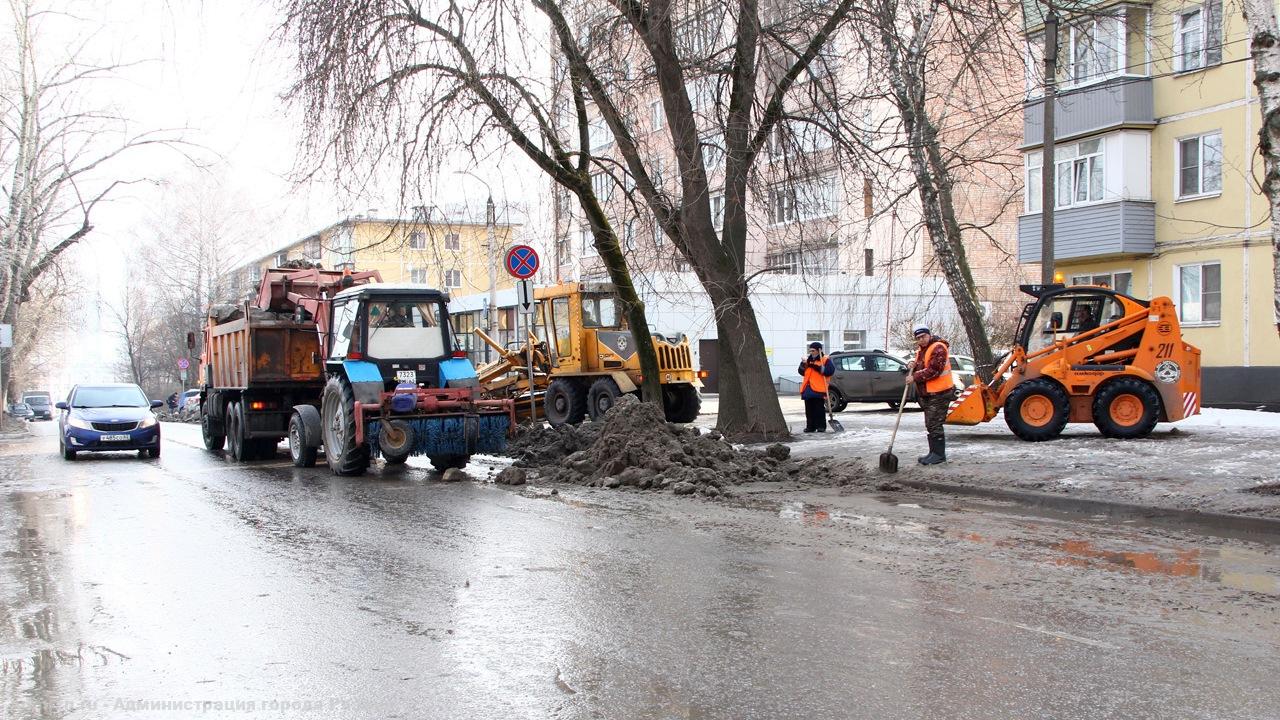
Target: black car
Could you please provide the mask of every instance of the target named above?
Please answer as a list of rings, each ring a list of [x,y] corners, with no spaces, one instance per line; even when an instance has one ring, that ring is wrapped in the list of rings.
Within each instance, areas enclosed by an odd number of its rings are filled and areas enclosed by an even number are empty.
[[[45,395],[27,395],[23,397],[23,402],[28,405],[32,413],[31,420],[51,420],[53,415],[53,406],[49,397]]]
[[[829,393],[833,412],[843,411],[850,402],[887,402],[891,409],[897,409],[901,399],[907,371],[907,366],[905,362],[881,350],[860,350],[833,353],[830,357],[835,367],[835,375],[831,378]],[[915,390],[913,385],[907,392],[907,401],[916,401]]]

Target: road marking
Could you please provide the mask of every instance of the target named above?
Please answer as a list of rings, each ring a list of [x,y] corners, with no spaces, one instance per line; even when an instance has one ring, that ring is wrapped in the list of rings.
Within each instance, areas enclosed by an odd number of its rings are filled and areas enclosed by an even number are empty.
[[[1096,647],[1114,650],[1120,650],[1119,646],[1058,631],[1016,623],[979,615],[980,619],[1037,633]]]

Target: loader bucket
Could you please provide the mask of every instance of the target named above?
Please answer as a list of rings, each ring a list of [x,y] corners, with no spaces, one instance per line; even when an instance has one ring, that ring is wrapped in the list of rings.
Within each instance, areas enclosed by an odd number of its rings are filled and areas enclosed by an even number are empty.
[[[995,416],[994,408],[989,406],[986,397],[985,387],[979,383],[975,384],[963,390],[951,404],[945,422],[949,424],[960,425],[977,425],[990,419]]]

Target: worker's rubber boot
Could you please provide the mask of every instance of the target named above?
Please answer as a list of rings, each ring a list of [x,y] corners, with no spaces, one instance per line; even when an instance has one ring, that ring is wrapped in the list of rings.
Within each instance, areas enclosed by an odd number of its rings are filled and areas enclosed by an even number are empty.
[[[945,452],[945,438],[939,438],[937,439],[929,438],[930,453],[919,461],[921,464],[926,465],[940,464],[946,461]]]

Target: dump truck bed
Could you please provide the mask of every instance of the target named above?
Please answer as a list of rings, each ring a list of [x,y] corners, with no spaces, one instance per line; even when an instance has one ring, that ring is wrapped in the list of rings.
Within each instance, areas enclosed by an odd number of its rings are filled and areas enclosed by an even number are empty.
[[[208,355],[206,359],[205,383],[214,388],[245,388],[257,385],[311,383],[322,385],[324,381],[323,367],[317,362],[320,349],[317,331],[314,322],[298,323],[288,316],[264,312],[246,307],[242,317],[208,326]]]

